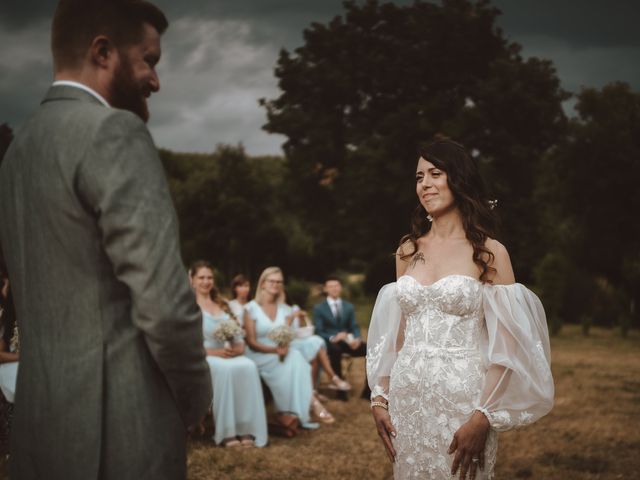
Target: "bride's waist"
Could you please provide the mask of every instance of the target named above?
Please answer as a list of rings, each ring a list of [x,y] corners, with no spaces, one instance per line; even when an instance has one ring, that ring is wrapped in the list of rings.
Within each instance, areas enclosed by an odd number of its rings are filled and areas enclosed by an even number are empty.
[[[467,347],[461,346],[444,346],[424,344],[405,344],[399,353],[399,355],[413,355],[418,354],[424,356],[428,356],[459,357],[480,356],[480,351],[478,346],[471,346]]]

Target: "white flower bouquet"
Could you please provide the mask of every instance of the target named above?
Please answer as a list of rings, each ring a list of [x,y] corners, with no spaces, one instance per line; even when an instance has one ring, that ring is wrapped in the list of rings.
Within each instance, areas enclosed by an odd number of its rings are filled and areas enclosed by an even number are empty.
[[[280,347],[284,347],[288,346],[290,342],[294,339],[294,334],[292,330],[289,326],[285,325],[281,325],[274,328],[268,333],[267,337],[276,343]],[[284,361],[284,357],[280,357],[280,361]]]
[[[219,324],[213,333],[213,338],[218,341],[225,344],[225,348],[227,348],[227,345],[233,342],[236,338],[245,336],[242,328],[238,324],[238,323],[232,320],[226,320],[219,323]]]
[[[19,332],[17,322],[14,327],[13,333],[12,337],[10,341],[10,346],[9,350],[12,352],[19,353],[20,347],[20,343]]]

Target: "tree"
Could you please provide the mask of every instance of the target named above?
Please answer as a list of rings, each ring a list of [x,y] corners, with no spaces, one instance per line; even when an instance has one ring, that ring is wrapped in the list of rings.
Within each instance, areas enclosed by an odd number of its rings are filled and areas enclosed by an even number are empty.
[[[408,230],[409,216],[416,204],[413,179],[418,144],[441,132],[462,142],[476,154],[499,201],[505,227],[503,236],[514,257],[516,270],[524,280],[528,280],[539,248],[535,236],[538,220],[532,197],[536,165],[546,150],[556,143],[566,121],[560,105],[565,96],[550,62],[535,59],[523,60],[516,45],[507,41],[494,23],[499,12],[486,1],[444,0],[441,5],[418,0],[409,7],[370,0],[360,6],[352,1],[344,2],[345,13],[326,24],[313,23],[304,33],[304,44],[292,53],[282,50],[275,71],[282,94],[276,99],[261,101],[268,113],[267,131],[286,135],[285,151],[297,210],[314,241],[314,248],[327,271],[351,263],[389,262],[400,236]]]
[[[584,300],[594,296],[582,293],[580,303],[574,302],[575,308],[595,317],[617,316],[626,322],[640,298],[640,224],[637,219],[640,201],[640,94],[631,90],[628,84],[617,82],[600,89],[586,88],[578,95],[576,107],[579,116],[571,123],[569,136],[548,156],[540,179],[541,203],[545,208],[548,244],[554,246],[584,275],[590,275],[599,287],[599,306]],[[603,303],[611,304],[606,313],[598,313]]]
[[[288,274],[304,276],[306,259],[312,254],[309,248],[310,241],[296,219],[285,210],[289,200],[283,187],[285,174],[282,157],[248,157],[241,146],[221,146],[212,155],[194,154],[178,154],[163,149],[161,154],[180,221],[183,257],[187,263],[203,258],[212,261],[223,279],[239,273],[254,276],[267,265],[280,265]]]

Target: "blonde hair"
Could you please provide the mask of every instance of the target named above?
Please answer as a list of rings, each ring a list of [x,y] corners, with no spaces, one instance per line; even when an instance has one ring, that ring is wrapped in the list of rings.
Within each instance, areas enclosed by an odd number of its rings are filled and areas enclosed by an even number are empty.
[[[271,266],[264,269],[261,274],[257,283],[254,299],[258,304],[262,304],[263,300],[262,288],[263,284],[266,280],[269,275],[280,274],[284,278],[283,272],[279,267],[275,266]],[[277,299],[277,303],[284,303],[285,299],[284,284],[280,294]]]

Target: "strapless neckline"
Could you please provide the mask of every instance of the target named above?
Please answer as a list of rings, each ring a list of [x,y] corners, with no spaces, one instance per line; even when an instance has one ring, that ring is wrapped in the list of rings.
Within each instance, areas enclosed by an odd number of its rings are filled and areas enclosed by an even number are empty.
[[[446,275],[437,280],[430,284],[426,285],[421,283],[414,277],[408,274],[404,274],[397,279],[399,280],[404,277],[408,277],[415,283],[421,287],[427,289],[433,287],[447,279],[452,278],[462,278],[469,279],[477,283],[482,283],[481,281],[469,275],[459,274],[452,274]]]

